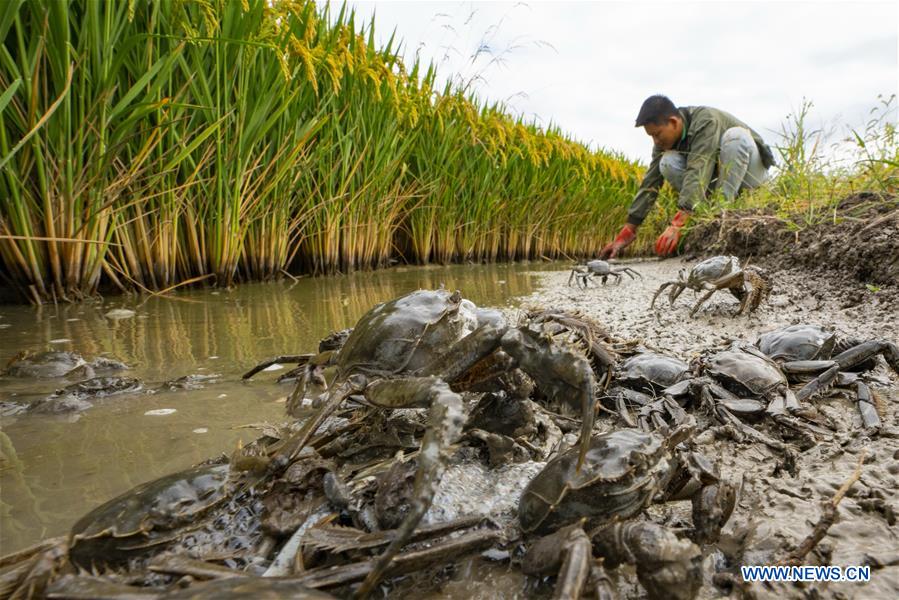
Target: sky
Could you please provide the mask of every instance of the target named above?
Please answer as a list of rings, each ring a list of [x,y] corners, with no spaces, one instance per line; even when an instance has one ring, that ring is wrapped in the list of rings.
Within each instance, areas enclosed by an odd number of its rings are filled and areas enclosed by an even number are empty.
[[[612,149],[645,163],[650,159],[651,139],[633,123],[642,101],[651,94],[665,93],[678,105],[707,105],[727,110],[759,132],[772,145],[781,142],[784,125],[806,100],[813,102],[807,121],[812,129],[826,133],[822,148],[849,135],[849,128],[863,128],[872,117],[870,111],[899,89],[899,2],[843,2],[682,1],[656,2],[457,2],[349,1],[359,17],[375,17],[376,38],[386,42],[393,30],[404,43],[404,58],[409,65],[417,55],[438,65],[438,74],[471,84],[481,99],[506,102],[510,111],[543,124],[555,123],[570,136],[595,148]],[[887,118],[896,121],[895,101]]]

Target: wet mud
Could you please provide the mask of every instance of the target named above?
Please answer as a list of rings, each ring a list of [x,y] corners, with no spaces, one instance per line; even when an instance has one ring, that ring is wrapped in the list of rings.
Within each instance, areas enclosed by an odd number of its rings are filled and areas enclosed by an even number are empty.
[[[722,597],[728,590],[710,585],[714,573],[743,565],[775,564],[811,533],[821,514],[821,503],[830,500],[863,460],[860,478],[839,505],[835,525],[802,563],[842,566],[895,563],[872,570],[869,583],[746,584],[731,597],[783,598],[899,598],[899,565],[895,565],[899,546],[899,496],[899,380],[882,361],[870,374],[869,381],[879,398],[883,429],[880,434],[864,434],[857,408],[847,393],[812,400],[818,409],[839,426],[834,436],[799,454],[796,477],[780,468],[778,457],[763,444],[701,437],[698,449],[718,462],[722,475],[738,486],[737,507],[715,551],[706,556],[701,598]],[[777,268],[775,258],[766,264],[774,286],[767,302],[750,316],[734,317],[740,304],[727,292],[718,292],[690,319],[689,311],[696,299],[688,290],[670,307],[666,295],[661,296],[654,311],[649,308],[652,296],[661,283],[677,278],[678,271],[696,263],[674,259],[627,263],[644,277],[636,280],[624,279],[620,285],[594,285],[585,290],[567,286],[569,271],[542,275],[541,290],[523,299],[522,305],[545,306],[579,311],[599,321],[618,337],[642,340],[645,345],[688,361],[704,350],[725,346],[733,340],[755,341],[759,334],[788,324],[817,324],[862,339],[899,340],[899,295],[895,286],[886,284],[897,273],[883,255],[866,267],[854,264],[860,256],[846,262],[855,266],[848,276],[833,273],[834,266],[812,271],[795,267],[812,254],[798,254],[778,259],[790,268]],[[669,504],[650,508],[652,519],[675,527],[688,520],[689,505]],[[874,292],[863,283],[869,275],[872,279],[886,285]],[[735,252],[736,234],[729,234],[723,247]],[[899,235],[886,241],[895,258]],[[618,587],[629,598],[625,580]],[[881,232],[899,225],[883,223]]]

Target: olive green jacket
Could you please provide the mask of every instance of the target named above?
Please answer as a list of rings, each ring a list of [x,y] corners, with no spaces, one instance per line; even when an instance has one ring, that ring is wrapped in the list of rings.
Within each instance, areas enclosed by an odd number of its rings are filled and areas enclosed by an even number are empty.
[[[732,127],[742,127],[749,130],[757,145],[763,165],[768,169],[775,163],[773,154],[760,135],[734,116],[724,111],[704,106],[678,107],[684,122],[684,133],[681,139],[672,149],[687,154],[687,165],[682,188],[677,203],[680,209],[691,210],[703,200],[717,174],[719,149],[722,136],[726,130]],[[654,145],[650,165],[629,210],[627,221],[635,225],[641,224],[654,204],[664,180],[659,167],[661,158],[664,151]]]

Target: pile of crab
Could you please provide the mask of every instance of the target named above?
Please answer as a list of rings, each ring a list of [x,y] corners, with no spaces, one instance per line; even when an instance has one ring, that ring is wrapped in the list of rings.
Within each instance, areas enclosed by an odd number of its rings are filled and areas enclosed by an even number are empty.
[[[785,469],[795,469],[795,455],[833,430],[812,401],[835,386],[852,387],[863,426],[875,430],[881,426],[875,400],[862,375],[880,355],[899,373],[899,349],[892,342],[842,340],[820,328],[802,325],[771,332],[756,341],[705,353],[690,364],[614,337],[597,324],[577,314],[547,310],[529,312],[513,325],[499,311],[479,308],[456,292],[421,290],[373,307],[353,328],[322,339],[318,354],[279,356],[255,366],[245,379],[274,363],[297,364],[287,377],[296,381],[286,405],[291,420],[280,426],[267,426],[259,439],[229,455],[137,487],[84,516],[68,535],[0,559],[0,597],[183,598],[310,598],[383,596],[417,575],[437,586],[451,564],[478,556],[507,561],[530,578],[532,589],[552,584],[556,598],[615,597],[619,590],[618,565],[629,564],[649,598],[694,598],[703,584],[703,558],[712,551],[735,506],[735,488],[697,448],[696,439],[710,432],[736,441],[762,442],[783,456]],[[479,464],[481,472],[514,475],[512,485],[494,488],[493,510],[449,511],[439,495],[448,471],[462,464]],[[689,502],[689,522],[677,528],[658,523],[646,514],[651,504]]]

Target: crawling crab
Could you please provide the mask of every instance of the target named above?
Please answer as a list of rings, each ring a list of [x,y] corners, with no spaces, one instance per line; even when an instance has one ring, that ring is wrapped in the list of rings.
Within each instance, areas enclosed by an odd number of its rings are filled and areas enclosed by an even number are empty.
[[[701,584],[699,548],[689,541],[679,539],[670,531],[649,521],[627,522],[641,512],[657,497],[674,500],[692,478],[700,489],[690,494],[693,504],[694,538],[697,543],[714,542],[735,507],[734,487],[720,479],[713,464],[691,454],[681,457],[674,449],[693,434],[695,423],[685,423],[666,437],[633,429],[623,429],[594,436],[582,469],[577,469],[577,454],[573,449],[553,459],[526,487],[519,503],[519,521],[524,532],[538,534],[559,530],[533,544],[522,564],[526,573],[537,575],[559,574],[555,597],[578,597],[591,569],[594,582],[600,585],[603,575],[591,559],[595,551],[611,566],[624,562],[634,563],[640,581],[651,598],[693,598]]]
[[[860,341],[840,337],[834,332],[815,325],[799,324],[777,329],[760,335],[755,345],[763,353],[779,363],[790,381],[807,383],[797,394],[797,400],[802,401],[826,389],[832,384],[851,385],[855,387],[857,405],[864,427],[878,429],[883,425],[873,402],[873,393],[867,385],[855,372],[868,370],[876,366],[876,357],[881,354],[895,373],[899,374],[899,346],[889,341],[876,340]]]
[[[430,408],[430,425],[421,443],[411,507],[396,535],[365,580],[357,594],[366,597],[380,580],[398,550],[406,543],[430,505],[442,476],[446,456],[460,435],[465,419],[462,397],[450,386],[458,381],[471,381],[470,374],[483,370],[492,374],[491,366],[502,353],[503,361],[520,369],[530,376],[545,396],[580,409],[581,423],[578,464],[583,461],[589,447],[594,415],[594,372],[586,357],[555,341],[542,325],[528,322],[513,328],[494,318],[480,320],[476,306],[459,294],[442,290],[420,290],[376,306],[361,318],[340,349],[308,362],[327,366],[315,385],[325,390],[315,401],[320,406],[296,435],[284,441],[276,456],[286,463],[295,457],[335,409],[349,398],[380,408]],[[307,390],[307,378],[301,377],[288,403],[289,410],[300,407]]]
[[[663,283],[658,289],[652,299],[650,308],[654,308],[655,301],[664,290],[670,287],[669,300],[671,306],[684,290],[688,288],[702,294],[691,310],[690,317],[694,316],[701,306],[718,290],[726,289],[741,302],[737,315],[754,311],[769,293],[770,284],[766,275],[761,269],[754,267],[741,267],[738,258],[731,256],[717,256],[705,260],[696,265],[687,273],[685,269],[681,269],[676,280]]]
[[[630,268],[625,266],[618,268],[614,267],[608,262],[601,260],[591,260],[584,264],[575,266],[572,270],[568,282],[569,287],[575,278],[579,286],[585,289],[588,285],[589,280],[595,277],[600,278],[602,284],[605,285],[609,277],[614,277],[616,284],[620,283],[622,273],[628,275],[631,279],[635,279],[635,275],[642,279],[642,275],[636,271]]]

